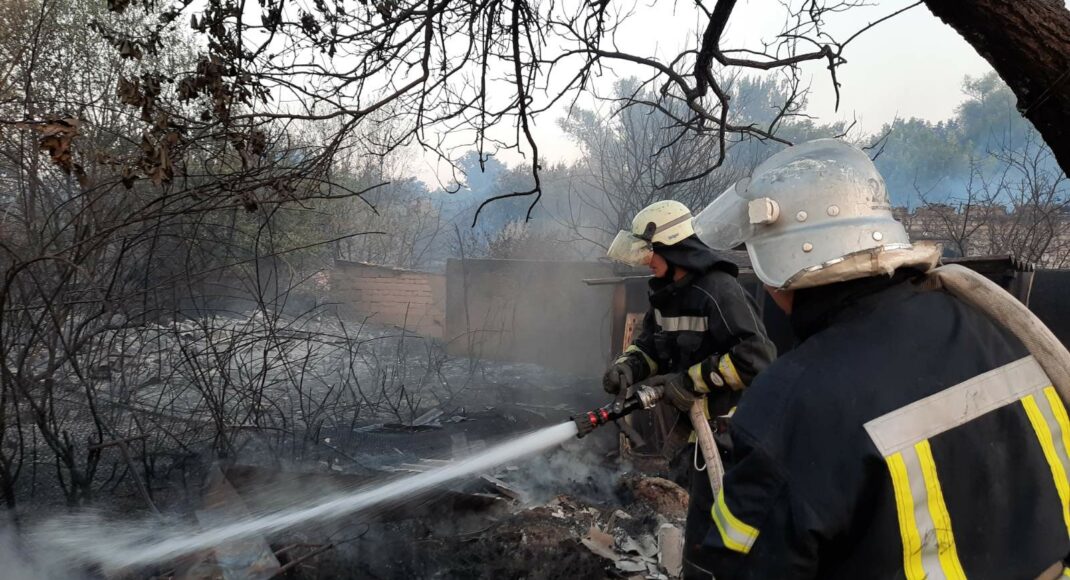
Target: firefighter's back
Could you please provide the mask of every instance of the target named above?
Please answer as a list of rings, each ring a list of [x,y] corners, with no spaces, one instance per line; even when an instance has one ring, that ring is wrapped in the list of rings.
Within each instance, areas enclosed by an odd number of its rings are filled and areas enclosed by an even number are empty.
[[[894,281],[871,279],[810,291],[792,317],[806,339],[759,377],[744,398],[735,419],[737,431],[781,466],[791,494],[798,499],[797,522],[806,521],[815,546],[818,578],[954,578],[1031,579],[1070,553],[1070,485],[1068,481],[1070,429],[1064,407],[1040,368],[1019,343],[979,313],[943,292],[922,290],[902,277]]]

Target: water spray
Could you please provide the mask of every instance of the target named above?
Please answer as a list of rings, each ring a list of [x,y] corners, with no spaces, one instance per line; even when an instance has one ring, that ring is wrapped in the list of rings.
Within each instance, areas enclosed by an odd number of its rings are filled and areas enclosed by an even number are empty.
[[[650,409],[661,399],[663,392],[659,389],[648,385],[644,385],[637,388],[631,396],[620,398],[611,404],[579,415],[572,418],[577,428],[577,438],[582,438],[597,428],[607,423],[624,417],[638,410]]]
[[[262,535],[270,535],[293,527],[329,521],[359,513],[401,499],[409,499],[440,487],[450,481],[480,473],[505,463],[555,447],[573,438],[577,433],[577,425],[570,420],[498,444],[470,457],[424,472],[389,481],[373,487],[316,499],[310,502],[230,521],[208,528],[198,528],[175,523],[162,525],[159,520],[105,523],[86,515],[56,518],[39,526],[34,535],[37,542],[53,559],[97,567],[106,574],[119,574],[156,563],[170,561],[185,555]]]
[[[42,545],[57,559],[95,566],[107,573],[119,573],[264,534],[269,535],[297,526],[327,521],[354,514],[394,501],[430,491],[450,481],[482,472],[507,462],[555,447],[574,437],[581,438],[606,423],[626,416],[635,411],[653,407],[662,396],[662,390],[649,386],[640,386],[629,396],[620,398],[611,405],[581,414],[566,422],[514,438],[467,458],[432,470],[390,481],[375,487],[331,496],[203,529],[176,524],[163,525],[158,521],[104,523],[95,519],[76,516],[51,520],[39,528],[35,534]]]

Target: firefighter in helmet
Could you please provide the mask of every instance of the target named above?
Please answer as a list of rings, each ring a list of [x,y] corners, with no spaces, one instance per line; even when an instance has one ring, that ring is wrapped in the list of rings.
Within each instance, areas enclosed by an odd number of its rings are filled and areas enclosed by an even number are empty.
[[[798,345],[773,363],[748,387],[731,422],[732,458],[709,516],[714,524],[705,544],[716,580],[821,578],[826,579],[1021,579],[1070,577],[1061,564],[1070,552],[1070,420],[1048,377],[1019,341],[980,312],[950,294],[918,283],[938,259],[938,247],[911,243],[903,226],[893,218],[883,179],[865,152],[839,141],[826,138],[790,147],[769,158],[695,218],[700,238],[713,248],[732,248],[745,242],[755,272],[789,318]]]
[[[635,216],[630,231],[621,231],[610,246],[609,258],[628,264],[649,266],[654,276],[649,283],[649,307],[637,338],[606,372],[602,382],[607,393],[623,396],[631,386],[640,382],[664,388],[664,400],[686,413],[696,399],[706,395],[707,417],[727,413],[747,384],[775,358],[775,346],[767,337],[752,296],[746,293],[737,281],[738,267],[710,249],[694,235],[691,211],[678,201],[665,200],[646,207]],[[701,544],[712,524],[708,515],[714,499],[707,476],[693,467],[691,443],[675,455],[686,459],[691,497],[685,533],[685,565],[688,577],[705,569],[701,561]],[[680,424],[688,424],[685,413]]]

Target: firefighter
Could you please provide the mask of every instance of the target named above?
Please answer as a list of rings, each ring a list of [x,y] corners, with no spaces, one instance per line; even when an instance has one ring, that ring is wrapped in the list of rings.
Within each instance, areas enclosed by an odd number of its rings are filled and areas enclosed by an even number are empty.
[[[664,399],[685,413],[699,396],[707,395],[707,417],[727,413],[744,387],[775,358],[775,347],[766,334],[752,297],[737,283],[738,266],[720,257],[694,235],[691,212],[681,203],[669,200],[656,202],[635,215],[630,231],[621,231],[610,247],[609,258],[633,265],[647,265],[654,275],[649,284],[650,309],[645,315],[639,335],[604,375],[603,386],[608,393],[623,396],[631,386],[640,382],[664,388]],[[693,565],[711,524],[708,515],[714,497],[707,476],[693,466],[694,442],[676,454],[678,459],[686,458],[691,496],[685,533],[685,567],[698,571],[705,567]],[[685,415],[681,424],[689,424]]]
[[[893,218],[883,179],[865,153],[838,140],[824,139],[797,145],[775,154],[696,217],[696,230],[711,248],[731,248],[745,242],[755,271],[782,310],[788,313],[798,345],[766,369],[748,388],[731,420],[732,460],[710,514],[714,525],[706,540],[711,574],[717,579],[1022,579],[1070,577],[1060,563],[1070,554],[1070,420],[1049,379],[1019,341],[976,310],[942,290],[930,290],[918,283],[937,260],[939,247],[911,243],[903,226]]]

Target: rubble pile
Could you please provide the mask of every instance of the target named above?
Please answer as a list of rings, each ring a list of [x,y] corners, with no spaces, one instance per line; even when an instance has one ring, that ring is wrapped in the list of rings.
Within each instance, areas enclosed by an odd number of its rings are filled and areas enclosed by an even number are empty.
[[[303,579],[354,576],[373,578],[419,577],[426,578],[515,578],[538,579],[575,578],[651,579],[666,580],[679,577],[683,550],[683,529],[688,493],[669,480],[630,473],[619,478],[614,499],[592,500],[561,494],[544,502],[526,502],[527,495],[492,475],[467,484],[463,491],[453,490],[390,508],[373,516],[273,540],[277,557],[291,578]],[[283,551],[295,545],[323,548],[291,563]],[[231,471],[237,481],[249,476],[247,470]]]
[[[462,566],[440,570],[441,577],[498,578],[591,578],[666,579],[679,577],[682,563],[683,526],[686,515],[687,492],[672,482],[660,478],[634,475],[623,477],[620,482],[620,496],[633,497],[635,501],[626,505],[595,506],[568,495],[557,496],[545,504],[517,511],[484,532],[465,555]]]
[[[413,559],[406,563],[404,572],[431,578],[478,578],[482,579],[521,578],[536,580],[566,578],[613,578],[666,580],[679,577],[682,565],[683,537],[683,517],[676,512],[658,513],[657,502],[641,502],[627,506],[594,506],[567,495],[561,495],[542,505],[516,508],[507,514],[476,521],[468,520],[463,526],[477,530],[457,533],[453,523],[443,526],[429,525],[426,536],[416,540],[418,547],[413,550]],[[390,571],[384,570],[381,577],[392,577],[403,571],[391,566]],[[686,501],[686,492],[677,487],[674,496],[682,493]],[[644,478],[635,478],[635,482],[645,486]],[[660,484],[676,485],[660,479]],[[480,522],[487,527],[479,529]]]

